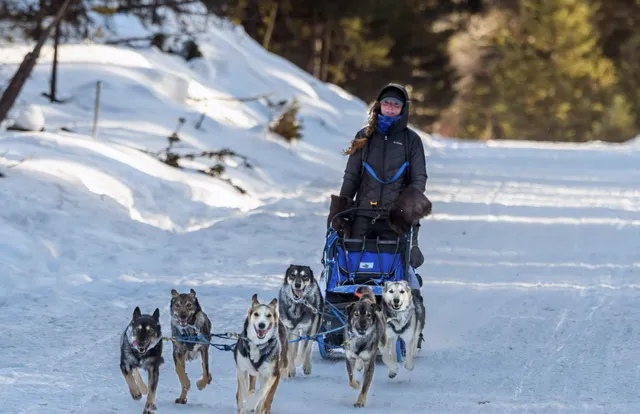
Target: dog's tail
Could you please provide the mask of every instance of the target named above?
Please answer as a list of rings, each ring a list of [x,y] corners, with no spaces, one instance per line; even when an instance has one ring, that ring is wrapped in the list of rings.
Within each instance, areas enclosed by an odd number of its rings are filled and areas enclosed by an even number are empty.
[[[374,302],[376,301],[375,296],[371,287],[367,286],[359,286],[354,293],[356,297],[357,297],[361,300],[364,298],[368,299]]]

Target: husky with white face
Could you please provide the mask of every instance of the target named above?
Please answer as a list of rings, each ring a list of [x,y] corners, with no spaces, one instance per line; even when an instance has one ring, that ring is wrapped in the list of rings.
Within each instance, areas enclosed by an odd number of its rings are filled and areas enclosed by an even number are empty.
[[[255,293],[252,298],[252,304],[248,311],[243,330],[237,342],[234,353],[237,375],[237,392],[236,397],[238,413],[249,413],[255,409],[256,414],[265,414],[270,412],[272,402],[280,380],[281,372],[287,372],[287,345],[286,332],[279,320],[277,302],[275,298],[268,304],[261,304]],[[256,380],[260,377],[260,390],[256,392]]]
[[[408,370],[414,370],[414,358],[417,351],[419,341],[426,322],[426,311],[420,291],[416,289],[411,289],[407,281],[385,282],[382,297],[382,308],[386,318],[386,326],[387,344],[382,354],[383,361],[389,369],[389,378],[394,378],[398,373],[399,369],[397,361],[396,343],[398,338],[403,338],[407,348],[407,353],[404,367]]]

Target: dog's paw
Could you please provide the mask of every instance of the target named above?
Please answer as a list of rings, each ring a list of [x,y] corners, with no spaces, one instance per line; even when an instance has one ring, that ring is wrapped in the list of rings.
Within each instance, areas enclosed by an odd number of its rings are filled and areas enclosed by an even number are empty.
[[[394,363],[389,364],[388,369],[389,367],[389,378],[395,378],[399,372],[399,368],[398,364],[394,362]]]
[[[361,402],[359,399],[357,402],[352,405],[357,408],[361,408],[365,407],[365,402]]]
[[[211,381],[211,376],[209,375],[208,377],[198,380],[196,384],[198,389],[201,390],[203,390]]]
[[[142,393],[138,391],[139,392],[131,392],[131,395],[134,400],[140,400],[142,397]]]
[[[185,397],[177,397],[175,401],[176,404],[187,404],[187,398]]]
[[[303,367],[303,371],[304,375],[310,375],[312,371],[312,367],[311,364],[305,364]]]
[[[409,360],[407,360],[404,365],[404,366],[407,370],[412,371],[414,370],[414,362]]]
[[[361,386],[360,382],[354,379],[349,384],[353,389],[358,390],[359,390]]]
[[[155,404],[155,403],[147,403],[143,412],[143,414],[155,414],[157,408]]]

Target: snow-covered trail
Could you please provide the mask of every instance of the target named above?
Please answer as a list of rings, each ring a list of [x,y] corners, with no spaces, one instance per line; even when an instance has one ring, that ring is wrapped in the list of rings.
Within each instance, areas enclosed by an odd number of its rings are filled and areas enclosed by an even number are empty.
[[[428,195],[433,199],[435,215],[424,222],[419,239],[427,261],[421,269],[428,316],[425,343],[413,372],[402,370],[396,380],[388,380],[383,364],[378,364],[366,411],[376,413],[398,412],[471,413],[635,413],[640,412],[637,321],[640,317],[637,249],[639,245],[640,197],[637,166],[640,157],[634,152],[601,149],[494,148],[471,144],[430,149]],[[339,183],[319,183],[247,213],[231,215],[206,229],[176,235],[131,220],[127,212],[101,206],[90,193],[70,193],[62,188],[55,198],[38,198],[38,188],[23,188],[23,204],[35,203],[43,211],[41,223],[19,217],[1,217],[48,239],[54,257],[49,266],[68,266],[54,280],[26,275],[19,294],[2,297],[0,317],[3,333],[0,378],[2,413],[85,413],[142,412],[143,402],[131,400],[118,368],[118,340],[136,304],[149,313],[159,306],[166,334],[169,330],[168,307],[171,289],[195,289],[217,332],[238,332],[253,292],[265,301],[274,297],[288,263],[308,263],[319,273],[329,192],[337,190]],[[343,361],[322,361],[315,349],[313,374],[281,382],[272,410],[277,413],[322,412],[350,413],[358,392],[349,388]],[[186,407],[173,404],[180,388],[171,357],[171,346],[165,342],[165,359],[157,397],[159,413],[235,413],[235,375],[232,353],[211,350],[212,382],[203,392],[193,386]],[[86,229],[63,229],[64,215],[74,215]],[[200,377],[200,362],[186,366],[192,382]],[[20,180],[7,180],[4,185],[12,186]],[[94,236],[77,241],[78,234]]]

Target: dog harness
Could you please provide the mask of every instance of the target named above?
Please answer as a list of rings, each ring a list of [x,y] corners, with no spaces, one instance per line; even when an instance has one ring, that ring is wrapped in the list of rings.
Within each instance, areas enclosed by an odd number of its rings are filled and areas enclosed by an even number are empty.
[[[406,331],[409,326],[411,321],[410,315],[404,325],[401,328],[397,329],[396,328],[388,319],[388,321],[387,325],[391,327],[391,328],[395,334],[400,335]],[[412,303],[406,311],[408,316],[410,311],[414,311],[415,307],[416,306]],[[391,313],[396,314],[397,314],[397,311],[392,311],[394,310],[390,309],[390,312],[386,312],[388,316],[392,316]]]
[[[239,351],[241,355],[249,360],[256,371],[259,371],[259,369],[264,363],[277,349],[278,342],[276,337],[273,337],[268,341],[264,344],[260,345],[255,345],[260,351],[260,357],[258,361],[254,362],[251,358],[251,352],[249,343],[250,341],[245,337],[240,337],[238,343],[239,347]]]

